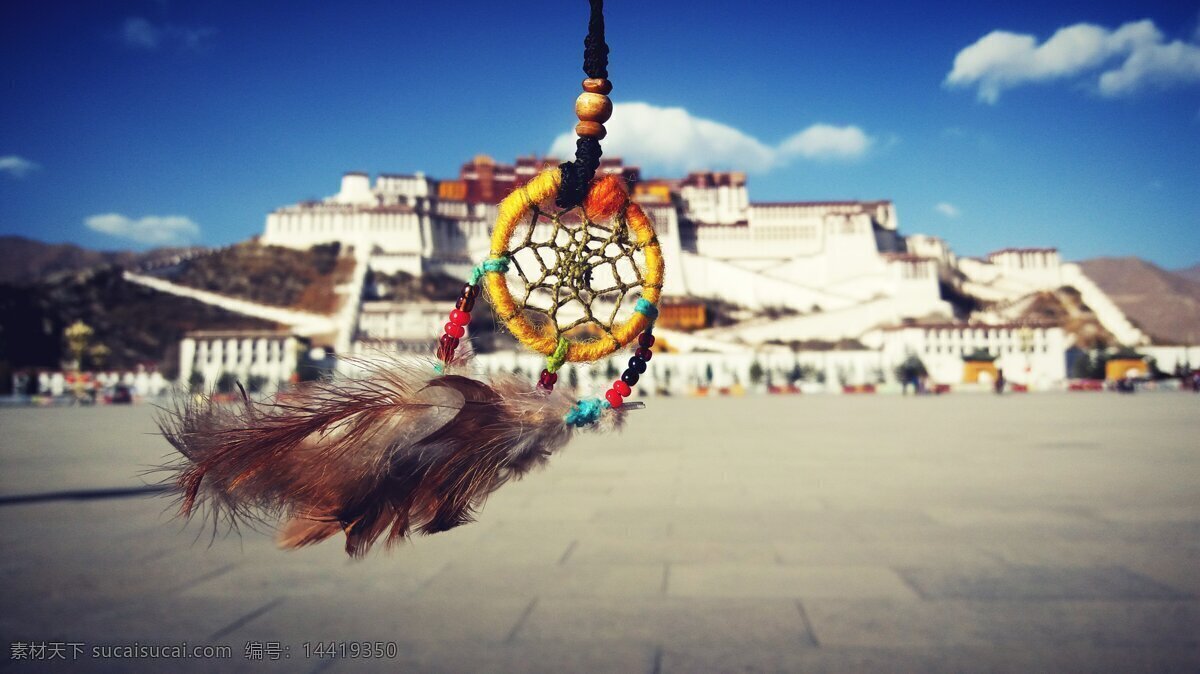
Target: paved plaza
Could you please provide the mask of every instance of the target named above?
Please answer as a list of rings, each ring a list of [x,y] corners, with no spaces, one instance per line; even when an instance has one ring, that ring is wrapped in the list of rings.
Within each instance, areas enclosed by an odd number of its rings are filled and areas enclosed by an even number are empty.
[[[4,643],[157,644],[228,645],[233,657],[220,662],[91,659],[65,663],[0,661],[2,671],[167,671],[644,672],[1200,672],[1200,396],[1162,393],[1127,396],[1108,394],[751,397],[732,399],[650,399],[621,435],[581,436],[545,470],[500,490],[473,524],[352,563],[336,541],[295,553],[275,550],[269,531],[211,538],[211,530],[173,520],[170,501],[161,495],[79,500],[80,491],[136,487],[148,481],[140,472],[162,461],[170,448],[153,433],[152,408],[0,409],[0,571],[4,580],[0,632]],[[304,643],[395,642],[395,659],[371,660],[305,655]],[[58,494],[57,498],[15,503],[11,496]],[[279,661],[245,659],[256,655],[278,649]]]

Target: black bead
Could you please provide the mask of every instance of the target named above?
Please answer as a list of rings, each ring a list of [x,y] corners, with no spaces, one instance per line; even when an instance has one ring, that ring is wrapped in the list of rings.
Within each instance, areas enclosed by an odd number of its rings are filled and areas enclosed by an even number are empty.
[[[647,367],[646,361],[636,356],[629,358],[628,365],[629,369],[640,374],[645,372]]]
[[[635,386],[639,380],[640,376],[639,374],[631,369],[627,369],[621,376],[621,380],[630,386]]]
[[[474,308],[475,300],[474,296],[464,292],[464,294],[460,297],[456,303],[456,308],[462,311],[469,313]]]
[[[469,297],[473,299],[478,296],[480,290],[480,286],[469,283],[465,284],[461,294],[462,297]]]

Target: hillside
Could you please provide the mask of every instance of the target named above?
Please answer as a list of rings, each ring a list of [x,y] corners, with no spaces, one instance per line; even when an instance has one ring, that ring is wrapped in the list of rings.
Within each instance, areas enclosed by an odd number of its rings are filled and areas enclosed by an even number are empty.
[[[69,275],[63,274],[47,282],[20,285],[0,284],[0,376],[7,377],[8,370],[26,368],[57,368],[64,358],[62,333],[65,327],[78,320],[94,329],[93,344],[102,344],[111,352],[96,367],[126,369],[141,364],[155,364],[170,377],[177,369],[177,350],[179,341],[186,332],[199,329],[276,329],[275,324],[238,315],[189,299],[162,293],[124,281],[120,267],[104,267]]]
[[[87,249],[73,244],[52,244],[17,236],[0,236],[0,283],[20,283],[37,281],[54,274],[79,271],[89,268],[105,265],[118,265],[129,268],[137,267],[147,261],[157,260],[192,250],[187,248],[161,248],[143,252],[125,251],[99,251]]]
[[[1199,263],[1187,268],[1176,270],[1173,272],[1177,275],[1182,276],[1190,280],[1200,282],[1200,263]]]
[[[339,299],[334,288],[350,280],[355,264],[353,257],[341,255],[339,244],[317,245],[306,251],[265,245],[252,240],[187,260],[158,274],[181,285],[274,306],[290,308],[321,314],[330,314],[337,310]]]
[[[1200,282],[1169,271],[1136,257],[1119,258],[1099,258],[1079,263],[1085,273],[1135,322],[1157,342],[1176,344],[1200,344]]]

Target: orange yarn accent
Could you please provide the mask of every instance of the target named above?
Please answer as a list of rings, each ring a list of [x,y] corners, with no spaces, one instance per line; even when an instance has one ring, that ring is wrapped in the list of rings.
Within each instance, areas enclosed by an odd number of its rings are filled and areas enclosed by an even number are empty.
[[[593,182],[583,206],[585,215],[593,221],[602,221],[623,212],[626,225],[643,254],[645,263],[641,297],[654,305],[660,300],[664,271],[663,257],[651,221],[637,204],[630,201],[622,179],[617,176],[607,176]],[[518,225],[525,221],[534,206],[554,197],[561,183],[561,173],[557,167],[544,171],[520,188],[514,191],[501,202],[492,240],[491,258],[508,254],[510,240]],[[555,326],[546,324],[541,329],[529,321],[512,295],[505,274],[493,271],[485,274],[484,283],[496,314],[518,340],[532,350],[549,356],[559,344]],[[629,343],[651,325],[651,319],[636,310],[624,323],[612,325],[611,335],[589,342],[570,342],[566,356],[568,362],[593,361],[611,354]]]
[[[585,216],[593,222],[600,222],[612,218],[629,199],[623,179],[616,175],[608,175],[594,182],[585,198],[583,205]]]

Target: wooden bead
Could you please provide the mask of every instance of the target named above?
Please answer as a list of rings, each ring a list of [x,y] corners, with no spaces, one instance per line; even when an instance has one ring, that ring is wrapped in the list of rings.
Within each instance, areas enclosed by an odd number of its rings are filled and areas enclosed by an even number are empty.
[[[585,92],[606,95],[612,91],[612,83],[606,79],[600,78],[588,78],[583,80],[582,85]]]
[[[581,121],[586,121],[603,123],[609,119],[612,113],[612,102],[606,95],[586,92],[581,94],[577,99],[575,108],[577,116]]]
[[[576,125],[575,130],[578,136],[583,137],[591,137],[600,140],[604,139],[606,135],[606,130],[602,123],[589,121],[581,121]]]

